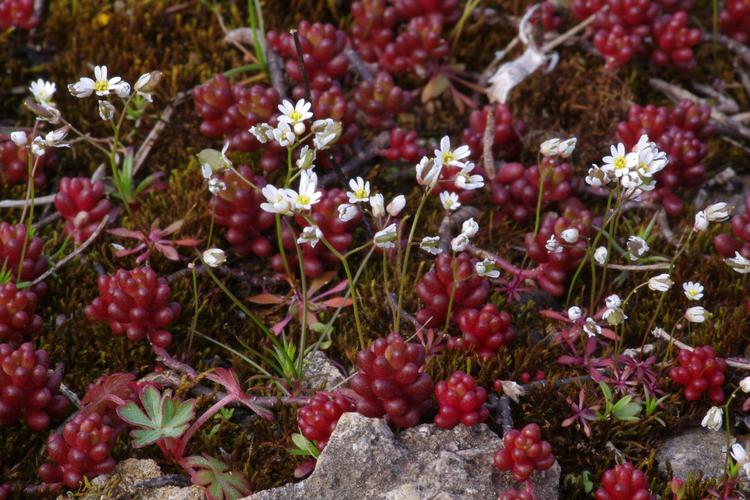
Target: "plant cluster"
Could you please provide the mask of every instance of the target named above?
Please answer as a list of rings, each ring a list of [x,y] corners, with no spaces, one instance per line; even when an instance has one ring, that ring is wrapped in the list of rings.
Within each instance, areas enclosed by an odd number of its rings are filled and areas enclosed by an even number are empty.
[[[35,4],[34,0],[2,0],[0,3],[0,30],[5,30],[9,28],[15,27],[27,30],[33,29],[38,26],[40,22],[40,18],[35,10]]]

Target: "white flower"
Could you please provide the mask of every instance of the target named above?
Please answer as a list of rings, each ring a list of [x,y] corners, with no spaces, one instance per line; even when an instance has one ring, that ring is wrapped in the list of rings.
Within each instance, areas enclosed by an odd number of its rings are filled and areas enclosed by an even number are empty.
[[[162,75],[161,71],[150,71],[152,72],[145,73],[140,76],[134,85],[134,89],[138,95],[144,98],[149,102],[153,102],[152,92],[156,87],[161,79]]]
[[[469,238],[471,238],[477,234],[479,227],[475,220],[472,218],[470,218],[462,223],[462,233],[466,235]]]
[[[216,268],[222,266],[226,261],[226,257],[225,253],[222,249],[216,248],[212,248],[204,251],[202,255],[202,259],[204,263],[210,267]]]
[[[643,238],[636,236],[629,236],[626,246],[630,255],[630,260],[636,260],[644,255],[649,251],[650,247]]]
[[[43,156],[46,152],[44,139],[40,136],[36,136],[32,142],[31,147],[31,151],[33,155],[38,156]]]
[[[108,78],[108,71],[106,66],[95,66],[94,72],[95,78],[82,77],[78,82],[68,85],[68,89],[74,97],[83,98],[90,96],[94,92],[99,96],[106,96],[111,92],[115,92],[122,97],[123,92],[127,96],[131,87],[119,77]]]
[[[287,190],[283,189],[279,189],[270,184],[264,186],[261,191],[267,201],[260,205],[262,210],[270,213],[287,215],[292,213],[292,203],[288,196]]]
[[[500,276],[500,272],[495,263],[492,259],[483,259],[485,260],[475,263],[475,270],[478,275],[491,278],[497,278]]]
[[[560,142],[558,148],[558,155],[562,158],[569,158],[573,153],[575,149],[577,142],[577,138],[573,137]]]
[[[694,230],[698,232],[704,231],[708,228],[709,222],[705,211],[701,210],[696,213],[694,223]]]
[[[437,235],[433,237],[423,237],[420,243],[420,248],[425,251],[433,255],[437,255],[443,252],[439,245],[440,239]]]
[[[567,243],[571,244],[575,244],[578,240],[579,236],[579,231],[575,228],[569,228],[563,231],[562,231],[560,235],[562,240],[563,240]]]
[[[703,297],[703,293],[704,287],[700,283],[690,282],[683,283],[683,289],[684,293],[688,300],[692,300],[696,301],[701,299]]]
[[[323,150],[327,149],[339,139],[343,131],[342,123],[329,118],[322,120],[315,120],[310,128],[315,134],[313,139],[314,147],[318,150]]]
[[[440,142],[440,148],[434,151],[435,157],[440,159],[442,165],[462,167],[465,165],[461,160],[468,158],[471,152],[469,147],[465,145],[460,146],[454,150],[451,149],[450,139],[448,136],[444,136]]]
[[[646,178],[650,178],[657,173],[665,168],[668,160],[665,152],[659,151],[658,146],[649,140],[648,136],[644,134],[640,138],[638,142],[633,149],[636,155],[637,161],[635,167],[638,174]]]
[[[360,176],[355,179],[351,179],[349,182],[349,187],[353,191],[347,192],[349,203],[364,203],[368,202],[370,194],[370,185],[369,181],[364,181]]]
[[[56,87],[55,83],[46,81],[41,78],[31,83],[29,89],[36,102],[45,107],[54,107],[53,96],[56,91]]]
[[[605,186],[610,183],[611,179],[607,172],[596,165],[592,165],[592,167],[588,170],[588,174],[585,179],[585,182],[593,187],[600,187]]]
[[[500,382],[503,393],[510,398],[515,402],[518,403],[520,397],[525,395],[526,391],[523,386],[514,381],[506,380],[501,380]]]
[[[603,165],[601,168],[609,174],[619,178],[628,173],[632,168],[637,166],[638,157],[636,153],[632,152],[626,154],[624,145],[621,143],[616,146],[612,144],[611,149],[611,156],[606,156],[602,159]]]
[[[371,206],[372,212],[373,217],[379,218],[385,216],[384,199],[383,195],[380,193],[370,196],[369,201]]]
[[[540,152],[543,156],[548,157],[553,157],[559,155],[559,148],[561,140],[558,138],[553,138],[543,142],[540,146]]]
[[[597,335],[601,334],[602,329],[596,322],[593,318],[587,317],[584,323],[583,329],[585,333],[586,333],[588,337],[593,337]]]
[[[388,226],[382,230],[377,232],[373,237],[373,241],[376,247],[381,248],[391,248],[395,247],[395,243],[394,243],[397,238],[397,228],[395,223],[393,223]]]
[[[109,101],[103,100],[98,101],[98,109],[99,115],[102,120],[107,121],[112,120],[115,114],[115,108]]]
[[[747,452],[743,446],[738,443],[734,443],[731,448],[730,454],[732,458],[736,461],[738,465],[743,466],[748,462],[748,456]]]
[[[559,253],[564,250],[557,240],[554,234],[552,234],[545,244],[545,247],[548,253]]]
[[[457,236],[451,240],[451,249],[455,252],[462,252],[468,246],[469,242],[469,238],[466,234],[462,233]]]
[[[222,180],[216,177],[209,178],[208,186],[209,192],[215,195],[221,192],[226,190],[226,183]]]
[[[251,127],[249,131],[260,143],[264,144],[274,139],[274,133],[273,135],[274,128],[266,123],[261,123]]]
[[[735,257],[725,259],[725,262],[735,271],[741,274],[746,274],[750,273],[750,260],[749,260],[742,256],[739,252],[735,252]]]
[[[272,134],[274,139],[280,146],[285,147],[291,147],[296,141],[296,136],[290,127],[288,123],[280,122],[276,128],[272,130]]]
[[[622,301],[618,295],[614,294],[607,297],[605,300],[606,309],[602,317],[611,325],[616,325],[628,318],[621,309]]]
[[[457,188],[467,190],[481,189],[484,185],[484,180],[482,176],[477,174],[473,175],[469,173],[475,168],[474,163],[468,162],[461,167],[461,171],[456,174],[454,184]]]
[[[294,106],[289,100],[285,100],[277,107],[281,114],[278,118],[279,123],[286,123],[294,130],[295,135],[302,135],[305,131],[305,126],[303,122],[308,119],[312,118],[313,114],[310,111],[312,104],[303,99],[299,99]]]
[[[604,265],[607,261],[608,255],[608,251],[606,247],[602,246],[596,249],[594,253],[594,260],[600,265]]]
[[[442,168],[442,161],[438,158],[427,158],[425,155],[416,166],[416,177],[417,183],[430,189],[435,186],[439,179]]]
[[[18,147],[23,147],[27,145],[28,141],[27,134],[23,131],[15,131],[10,134],[11,141]]]
[[[323,237],[323,233],[317,225],[313,225],[305,227],[296,242],[301,245],[306,243],[310,245],[311,248],[314,248],[322,237]]]
[[[734,207],[724,202],[718,202],[720,203],[713,204],[706,207],[705,211],[707,219],[711,222],[722,222],[727,220],[730,216],[734,208]]]
[[[358,214],[358,210],[354,205],[348,204],[342,204],[337,207],[339,219],[344,222],[347,222],[351,220]]]
[[[649,279],[648,284],[649,289],[660,292],[665,292],[669,290],[674,283],[670,278],[669,274],[664,273],[653,277]]]
[[[695,306],[687,309],[684,316],[689,322],[698,323],[703,323],[707,318],[711,316],[711,313],[701,306]]]
[[[711,430],[716,431],[721,430],[723,419],[723,412],[722,408],[716,406],[712,406],[708,411],[704,417],[701,423],[702,426]]]
[[[454,211],[461,206],[457,193],[444,191],[439,194],[440,201],[442,205],[445,210]]]
[[[313,163],[316,158],[316,151],[305,144],[300,150],[299,157],[296,161],[296,165],[299,169],[304,170],[309,169],[314,167]]]
[[[65,138],[68,132],[68,126],[48,132],[45,136],[43,142],[46,147],[69,147],[69,144],[62,142]],[[35,140],[40,139],[38,136]]]
[[[580,319],[582,316],[582,311],[580,307],[576,306],[573,306],[568,309],[567,314],[568,318],[572,321],[576,321]]]
[[[313,204],[319,203],[322,193],[316,190],[317,184],[317,177],[316,173],[310,170],[302,170],[300,176],[299,191],[288,190],[288,195],[291,195],[293,207],[297,210],[309,210]]]
[[[389,204],[387,205],[386,210],[391,217],[397,217],[401,212],[405,206],[406,202],[406,199],[404,195],[398,195],[393,198]]]
[[[750,376],[746,376],[740,381],[739,385],[742,391],[746,393],[750,393]]]

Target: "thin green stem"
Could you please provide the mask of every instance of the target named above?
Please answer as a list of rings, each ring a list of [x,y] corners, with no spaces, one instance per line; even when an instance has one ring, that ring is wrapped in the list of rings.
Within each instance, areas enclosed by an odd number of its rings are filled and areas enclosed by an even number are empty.
[[[404,292],[406,281],[406,270],[408,265],[413,237],[423,208],[429,195],[429,188],[422,195],[411,226],[409,236],[407,240],[400,272],[399,281],[400,279],[398,298],[398,305],[396,313],[396,318],[394,326],[394,332],[400,332],[400,321]]]
[[[304,269],[304,262],[300,246],[295,239],[295,250],[296,252],[300,270],[300,277],[302,292],[302,313],[301,328],[300,343],[298,353],[297,365],[299,373],[302,373],[302,364],[303,366],[307,329],[308,300],[307,291],[307,281]]]

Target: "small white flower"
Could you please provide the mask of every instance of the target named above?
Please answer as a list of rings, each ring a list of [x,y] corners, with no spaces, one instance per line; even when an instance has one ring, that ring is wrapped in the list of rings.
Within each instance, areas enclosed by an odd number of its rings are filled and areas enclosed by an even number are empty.
[[[611,309],[621,307],[622,303],[622,302],[621,298],[616,294],[614,294],[607,297],[606,296],[605,303],[606,307]]]
[[[701,210],[696,213],[694,223],[694,230],[698,232],[704,231],[709,227],[709,222],[705,211]]]
[[[268,185],[264,186],[261,191],[267,201],[260,205],[262,210],[270,213],[286,215],[291,214],[292,210],[292,203],[288,196],[287,190],[279,189],[269,183]]]
[[[624,145],[621,142],[620,144],[611,146],[611,156],[606,156],[602,159],[603,165],[601,168],[609,174],[619,178],[628,173],[633,168],[637,166],[637,154],[633,152],[626,154]]]
[[[750,393],[750,376],[746,376],[740,381],[739,385],[742,391],[746,393]]]
[[[582,316],[582,311],[580,307],[576,306],[573,306],[568,309],[567,314],[568,318],[572,321],[576,321],[580,319]]]
[[[131,87],[129,83],[123,81],[120,84],[113,88],[113,90],[117,96],[123,99],[127,98],[130,94]]]
[[[68,132],[68,127],[64,127],[59,129],[54,130],[47,133],[44,138],[44,143],[46,147],[69,147],[69,144],[63,142]]]
[[[724,202],[718,202],[720,203],[713,204],[706,207],[705,211],[707,219],[711,222],[722,222],[727,220],[730,216],[734,208],[734,207]]]
[[[670,278],[669,274],[664,273],[653,277],[649,279],[648,284],[649,289],[660,292],[665,292],[669,290],[674,283]]]
[[[358,210],[354,205],[348,204],[342,204],[337,207],[339,219],[344,222],[347,222],[353,219],[358,214]]]
[[[473,218],[470,218],[462,223],[462,233],[466,235],[469,239],[476,235],[479,230],[479,226]]]
[[[343,123],[329,119],[315,120],[312,125],[311,129],[315,134],[313,139],[314,147],[318,150],[324,150],[335,144],[340,137],[343,131]]]
[[[573,137],[560,142],[558,148],[558,154],[561,158],[565,159],[570,157],[573,153],[577,144],[577,138]]]
[[[480,276],[492,278],[494,279],[499,278],[500,272],[495,263],[492,259],[483,259],[485,260],[475,263],[475,269],[476,273]]]
[[[543,156],[548,157],[556,157],[559,153],[559,148],[561,141],[559,138],[553,138],[543,142],[540,146],[540,152]]]
[[[54,107],[53,96],[56,91],[56,87],[55,83],[46,81],[40,78],[30,84],[29,90],[36,101],[39,104],[46,107]]]
[[[383,195],[380,193],[378,193],[369,197],[370,207],[371,205],[372,213],[373,217],[378,218],[385,216],[384,199]]]
[[[381,248],[391,248],[395,247],[395,241],[397,238],[397,228],[395,223],[393,223],[388,226],[382,230],[377,232],[373,237],[373,241],[376,247]]]
[[[608,251],[606,247],[602,246],[596,249],[594,253],[594,260],[600,265],[604,265],[607,261],[608,255]]]
[[[209,178],[208,186],[209,192],[215,196],[221,192],[226,190],[226,184],[222,179],[215,177]]]
[[[426,187],[429,189],[433,188],[439,180],[442,169],[442,161],[438,158],[432,159],[424,156],[416,166],[416,177],[418,184]]]
[[[635,172],[641,176],[648,179],[653,177],[657,173],[665,168],[668,160],[665,152],[659,151],[658,146],[649,140],[648,136],[644,134],[640,138],[633,150],[637,158],[637,163],[635,167]]]
[[[624,321],[627,317],[621,308],[622,301],[618,295],[614,294],[607,297],[605,300],[606,309],[602,317],[611,325],[617,325]]]
[[[588,174],[585,179],[585,182],[593,187],[600,187],[605,186],[611,182],[611,178],[607,172],[596,165],[592,165],[592,167],[588,170]]]
[[[579,236],[579,231],[575,228],[569,228],[563,231],[562,231],[560,235],[562,240],[563,240],[567,243],[571,244],[575,244],[578,240]]]
[[[484,180],[482,176],[477,174],[472,175],[471,173],[476,166],[470,162],[465,164],[461,167],[461,171],[456,174],[454,184],[457,188],[467,190],[473,190],[482,188],[484,185]]]
[[[314,248],[322,237],[323,237],[323,233],[317,225],[313,225],[305,227],[296,242],[301,245],[306,243],[310,245],[311,248]]]
[[[557,240],[554,234],[552,234],[545,244],[546,249],[550,254],[555,253],[560,253],[564,250]]]
[[[387,205],[386,210],[391,217],[397,217],[401,212],[405,206],[406,202],[406,199],[404,195],[398,195],[393,198],[389,204]]]
[[[369,181],[364,181],[360,176],[355,179],[351,179],[349,182],[349,186],[352,191],[347,192],[349,203],[364,203],[368,202],[370,194],[370,185]]]
[[[739,252],[735,252],[735,257],[725,259],[725,262],[736,272],[742,274],[746,274],[750,273],[750,260],[749,260],[742,256]]]
[[[455,252],[462,252],[468,246],[469,242],[469,238],[466,234],[462,233],[457,236],[451,240],[451,249]]]
[[[587,317],[584,323],[583,329],[585,333],[586,333],[588,337],[595,337],[596,335],[600,335],[602,330],[600,326],[596,322],[593,318]]]
[[[736,461],[738,465],[743,466],[748,462],[748,453],[742,445],[738,443],[734,443],[731,448],[730,454],[732,458]]]
[[[501,380],[500,382],[503,393],[517,403],[519,402],[520,397],[526,395],[526,391],[521,385],[514,381],[508,380]]]
[[[442,205],[445,210],[454,211],[461,206],[457,193],[446,191],[444,191],[439,194],[440,201]]]
[[[10,134],[11,141],[18,147],[23,147],[27,145],[28,141],[27,134],[23,131],[15,131]]]
[[[313,163],[316,158],[316,151],[305,144],[300,150],[299,157],[296,161],[296,165],[299,169],[304,170],[309,169],[314,167]]]
[[[274,128],[266,123],[261,123],[251,127],[249,131],[260,143],[264,144],[274,139],[274,133],[273,135]]]
[[[46,153],[45,142],[41,136],[36,136],[32,142],[31,147],[31,151],[33,155],[38,156],[42,156]]]
[[[649,251],[650,247],[643,238],[636,236],[629,236],[626,246],[628,251],[630,255],[630,260],[636,260],[644,255]]]
[[[703,323],[707,318],[711,316],[711,313],[701,306],[695,306],[687,309],[684,316],[689,322],[698,323]]]
[[[313,117],[313,115],[310,111],[312,104],[303,99],[299,99],[294,106],[289,100],[285,100],[277,107],[281,114],[278,118],[279,123],[287,123],[293,130],[296,135],[302,135],[305,131],[304,121]]]
[[[433,237],[423,237],[420,243],[420,248],[430,254],[435,255],[442,253],[442,250],[439,245],[440,239],[437,235]]]
[[[280,122],[277,127],[273,129],[272,134],[274,139],[280,146],[285,147],[291,147],[296,141],[296,136],[290,127],[288,123]]]
[[[87,97],[95,92],[97,96],[105,96],[112,92],[122,92],[126,89],[129,94],[129,85],[119,77],[108,78],[108,71],[106,66],[95,66],[94,72],[95,78],[82,77],[78,82],[68,85],[68,89],[74,97],[83,98]]]
[[[722,408],[716,406],[712,406],[708,411],[704,417],[701,423],[702,426],[711,430],[716,431],[721,430],[723,419],[723,412]]]
[[[463,167],[464,165],[461,160],[468,158],[471,152],[469,147],[465,145],[460,146],[454,150],[451,149],[450,139],[448,136],[444,136],[440,142],[440,148],[434,151],[435,157],[440,159],[442,164],[448,166],[454,166]]]
[[[683,283],[683,290],[686,297],[690,300],[696,301],[701,299],[703,296],[704,287],[699,283],[688,281],[690,282]]]
[[[317,183],[317,177],[316,173],[310,170],[303,170],[300,174],[300,180],[299,189],[296,193],[292,190],[287,191],[288,195],[291,195],[292,203],[296,210],[307,210],[311,209],[312,205],[318,203],[322,195],[321,191],[316,191]]]
[[[162,75],[161,71],[150,71],[152,72],[145,73],[140,76],[134,85],[134,89],[138,95],[144,98],[149,102],[153,102],[152,92],[156,87],[161,79]]]
[[[109,101],[103,100],[98,101],[98,109],[99,115],[102,120],[107,121],[112,120],[115,114],[115,108]]]
[[[225,253],[222,249],[216,248],[212,248],[204,251],[202,255],[202,259],[204,263],[210,267],[216,268],[222,266],[226,261],[226,257]]]

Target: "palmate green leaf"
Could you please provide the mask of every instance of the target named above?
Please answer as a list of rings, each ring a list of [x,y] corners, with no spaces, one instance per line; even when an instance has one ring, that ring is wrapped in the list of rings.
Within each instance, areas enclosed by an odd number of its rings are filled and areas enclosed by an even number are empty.
[[[240,473],[232,470],[223,462],[211,456],[204,454],[201,456],[191,456],[186,459],[186,464],[190,467],[198,470],[191,471],[191,479],[194,483],[206,488],[206,497],[210,500],[221,500],[223,499],[232,500],[246,496],[251,492],[249,481]]]
[[[183,402],[174,399],[166,392],[162,395],[155,387],[149,386],[141,391],[140,398],[143,409],[132,401],[117,409],[117,413],[127,424],[138,428],[131,431],[134,447],[139,448],[149,445],[166,438],[178,438],[187,430],[189,423],[194,418],[194,400]]]

